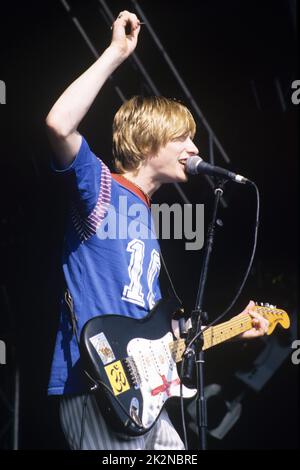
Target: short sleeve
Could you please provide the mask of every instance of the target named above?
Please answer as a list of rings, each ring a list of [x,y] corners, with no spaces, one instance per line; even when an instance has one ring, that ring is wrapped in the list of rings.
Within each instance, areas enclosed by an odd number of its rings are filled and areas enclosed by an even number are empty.
[[[80,213],[83,217],[87,217],[93,210],[97,203],[99,197],[99,193],[101,189],[101,179],[102,167],[106,165],[93,153],[84,137],[82,137],[81,145],[77,155],[71,164],[67,167],[61,170],[56,168],[53,162],[51,163],[52,169],[58,176],[64,178],[65,180],[66,189],[70,196],[72,202],[75,203]]]

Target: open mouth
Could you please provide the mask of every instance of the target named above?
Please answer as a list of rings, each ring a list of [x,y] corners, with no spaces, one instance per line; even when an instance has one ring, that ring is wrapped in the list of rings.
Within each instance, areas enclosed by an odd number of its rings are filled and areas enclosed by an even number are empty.
[[[178,160],[180,164],[184,166],[185,167],[187,160],[187,158],[183,158],[185,159],[180,159]]]

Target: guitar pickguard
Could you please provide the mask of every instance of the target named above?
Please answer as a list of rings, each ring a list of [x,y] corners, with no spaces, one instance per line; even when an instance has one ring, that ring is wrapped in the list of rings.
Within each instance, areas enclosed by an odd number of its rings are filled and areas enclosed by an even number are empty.
[[[171,397],[180,396],[180,380],[178,375],[176,363],[173,358],[170,350],[169,345],[173,340],[173,334],[170,332],[160,339],[152,340],[141,338],[134,338],[128,343],[127,352],[133,361],[138,372],[139,382],[139,388],[143,398],[143,411],[141,419],[143,426],[147,428],[151,426],[157,418],[166,400]],[[196,390],[187,388],[183,385],[182,393],[185,398],[193,397],[196,393]]]

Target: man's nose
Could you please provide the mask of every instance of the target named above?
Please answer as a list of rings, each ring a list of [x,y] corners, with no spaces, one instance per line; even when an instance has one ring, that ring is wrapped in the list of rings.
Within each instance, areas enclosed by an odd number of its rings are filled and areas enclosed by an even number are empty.
[[[188,147],[187,150],[190,154],[197,155],[199,152],[197,147],[191,139],[189,139]]]

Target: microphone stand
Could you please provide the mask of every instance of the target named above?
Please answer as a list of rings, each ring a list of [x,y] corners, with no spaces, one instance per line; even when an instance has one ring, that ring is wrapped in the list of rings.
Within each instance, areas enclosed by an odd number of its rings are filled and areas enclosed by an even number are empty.
[[[191,314],[191,320],[192,326],[188,333],[186,344],[188,344],[198,333],[199,335],[185,354],[183,368],[182,381],[191,384],[192,382],[192,376],[195,363],[196,367],[197,390],[198,390],[196,402],[198,432],[200,440],[199,445],[200,450],[207,450],[207,411],[206,400],[204,394],[204,353],[202,349],[203,345],[203,335],[200,334],[202,324],[208,324],[208,318],[207,313],[202,310],[203,306],[203,301],[207,278],[208,268],[214,240],[214,234],[217,217],[217,213],[221,196],[223,195],[223,188],[226,180],[219,180],[214,190],[215,197],[212,218],[211,222],[208,227],[204,255],[195,307]]]

